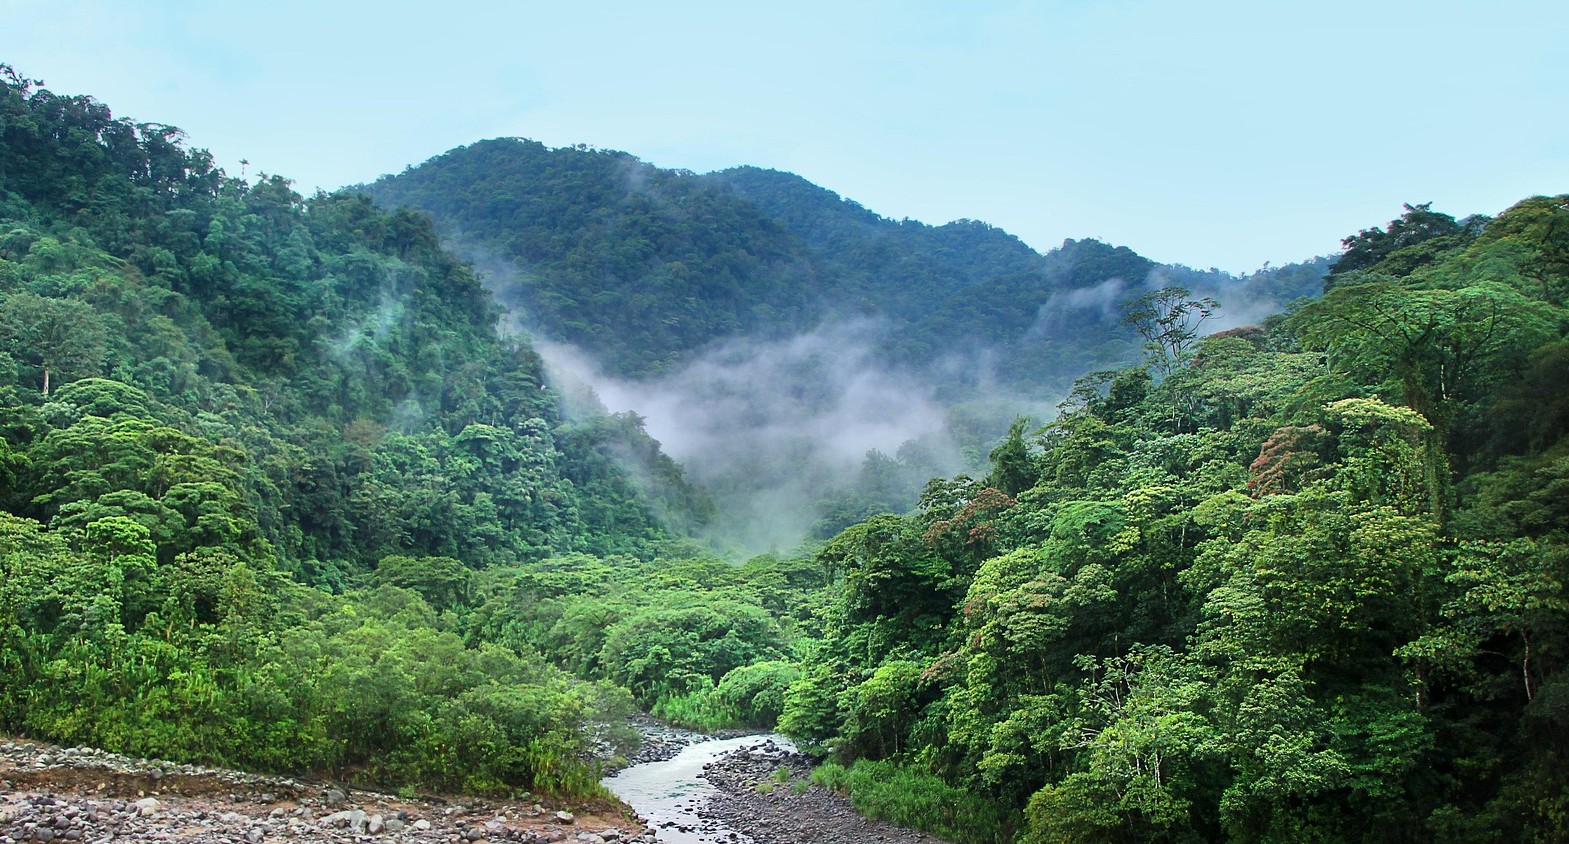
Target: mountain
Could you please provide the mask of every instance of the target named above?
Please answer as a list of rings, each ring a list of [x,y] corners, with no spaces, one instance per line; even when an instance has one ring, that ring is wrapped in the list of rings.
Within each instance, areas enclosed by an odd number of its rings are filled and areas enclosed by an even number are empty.
[[[799,334],[828,321],[871,319],[882,325],[877,357],[893,365],[930,370],[946,359],[965,358],[965,365],[945,367],[953,383],[967,387],[998,377],[1006,385],[1047,392],[1063,389],[1083,370],[1130,360],[1138,349],[1133,334],[1120,325],[1120,304],[1157,287],[1179,283],[1252,315],[1266,286],[1272,311],[1293,298],[1318,294],[1323,263],[1306,273],[1276,270],[1245,278],[1160,264],[1098,241],[1068,241],[1043,256],[1000,229],[969,219],[938,226],[890,220],[792,174],[747,167],[701,175],[651,166],[624,152],[575,147],[555,149],[524,139],[502,138],[461,147],[360,188],[386,208],[408,206],[429,212],[452,247],[491,273],[488,282],[529,328],[589,353],[612,375],[640,378],[670,372],[719,341],[737,338],[769,339]]]

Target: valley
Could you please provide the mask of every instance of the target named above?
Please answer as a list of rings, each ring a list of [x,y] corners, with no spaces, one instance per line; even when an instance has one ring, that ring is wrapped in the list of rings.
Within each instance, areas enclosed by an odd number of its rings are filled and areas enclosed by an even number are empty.
[[[137,122],[0,65],[0,735],[0,835],[19,840],[350,840],[364,833],[411,840],[647,840],[600,781],[638,755],[640,712],[693,731],[779,732],[793,744],[717,764],[704,821],[767,844],[830,834],[981,844],[1232,841],[1558,841],[1569,806],[1569,673],[1569,195],[1528,196],[1489,217],[1407,204],[1385,223],[1348,219],[1342,254],[1240,276],[1151,262],[1128,248],[1082,238],[1041,254],[987,223],[892,221],[788,173],[746,167],[705,174],[655,168],[626,153],[505,138],[476,142],[368,185],[304,197],[282,176],[234,176],[169,125]]]

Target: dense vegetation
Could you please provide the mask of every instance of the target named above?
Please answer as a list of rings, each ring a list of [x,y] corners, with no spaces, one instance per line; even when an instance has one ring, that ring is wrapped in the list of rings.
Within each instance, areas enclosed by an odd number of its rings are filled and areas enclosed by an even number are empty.
[[[597,775],[591,754],[625,750],[624,717],[636,707],[694,726],[776,725],[828,760],[815,779],[848,792],[862,809],[968,841],[1559,841],[1569,824],[1569,639],[1569,197],[1530,198],[1494,219],[1455,220],[1424,205],[1349,238],[1319,297],[1253,326],[1199,336],[1229,290],[1286,302],[1323,273],[1310,264],[1227,284],[1090,241],[1040,256],[981,223],[932,227],[888,221],[788,175],[746,169],[705,177],[658,171],[623,155],[502,141],[472,146],[375,188],[386,201],[400,184],[467,214],[512,207],[506,255],[534,274],[510,294],[570,337],[598,339],[622,372],[656,372],[725,332],[804,329],[833,301],[901,321],[884,354],[916,362],[960,338],[995,333],[1014,345],[1015,384],[1047,384],[1067,369],[1144,354],[1139,364],[1084,376],[1050,425],[1015,422],[978,475],[932,480],[908,513],[895,491],[916,461],[869,455],[862,486],[824,519],[849,528],[804,552],[722,561],[681,535],[713,509],[630,415],[566,419],[529,346],[497,336],[498,308],[423,216],[350,193],[300,198],[283,178],[231,179],[168,127],[118,119],[92,98],[58,96],[0,68],[0,730],[142,754],[339,775],[404,787],[590,792]],[[1091,313],[1108,331],[1079,351],[1040,325]],[[645,334],[622,334],[618,308],[640,292]],[[468,168],[494,167],[482,197]]]
[[[629,416],[572,423],[561,417],[531,349],[497,339],[497,310],[470,270],[442,251],[427,220],[413,212],[383,213],[361,196],[298,197],[279,176],[250,183],[227,176],[169,127],[117,118],[92,98],[56,95],[0,67],[0,536],[0,729],[148,754],[224,761],[273,769],[335,770],[381,781],[484,789],[518,785],[582,790],[596,778],[584,762],[594,722],[613,721],[631,702],[620,688],[581,682],[531,651],[465,632],[451,613],[472,569],[508,567],[573,551],[658,557],[667,534],[652,509],[700,520],[706,504]],[[634,482],[609,455],[639,456],[644,481]]]
[[[1246,277],[1160,264],[1096,240],[1068,241],[1043,256],[1002,230],[969,219],[938,226],[890,220],[792,174],[744,167],[705,175],[659,169],[622,152],[577,147],[557,149],[511,137],[459,148],[361,188],[385,207],[413,206],[431,213],[446,243],[475,262],[511,317],[542,338],[565,342],[652,407],[681,406],[685,418],[681,456],[718,505],[704,536],[746,554],[828,537],[862,517],[912,506],[928,477],[984,466],[986,453],[1016,415],[1052,407],[1084,372],[1135,361],[1141,338],[1121,321],[1119,302],[1174,283],[1223,300],[1229,325],[1321,292],[1324,260],[1259,271]],[[844,447],[865,420],[881,416],[907,428],[856,467],[867,446]]]
[[[1346,239],[1355,268],[1336,272],[1327,296],[1259,326],[1199,339],[1191,328],[1206,304],[1175,288],[1127,304],[1129,321],[1150,340],[1144,365],[1085,378],[1057,420],[1032,436],[1020,425],[994,453],[990,476],[933,481],[915,513],[873,518],[844,531],[817,558],[844,573],[786,703],[780,727],[853,768],[832,776],[855,792],[857,770],[883,812],[920,818],[923,796],[956,786],[1002,809],[999,825],[970,824],[962,838],[980,841],[1558,841],[1569,824],[1569,676],[1563,672],[1569,653],[1569,495],[1569,311],[1569,197],[1527,199],[1494,220],[1455,221],[1416,205],[1388,231],[1438,230],[1362,260],[1364,246],[1389,242],[1382,228]],[[908,779],[903,796],[887,797],[888,763]]]

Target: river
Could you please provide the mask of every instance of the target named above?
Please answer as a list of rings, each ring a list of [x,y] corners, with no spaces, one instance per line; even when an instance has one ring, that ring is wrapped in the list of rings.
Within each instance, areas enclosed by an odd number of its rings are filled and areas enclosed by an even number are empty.
[[[673,758],[633,765],[604,780],[603,784],[658,830],[658,841],[673,844],[735,844],[752,841],[743,832],[703,820],[698,813],[717,789],[701,776],[705,765],[737,749],[772,742],[776,745],[791,750],[795,749],[783,736],[769,734],[699,742],[685,746]]]

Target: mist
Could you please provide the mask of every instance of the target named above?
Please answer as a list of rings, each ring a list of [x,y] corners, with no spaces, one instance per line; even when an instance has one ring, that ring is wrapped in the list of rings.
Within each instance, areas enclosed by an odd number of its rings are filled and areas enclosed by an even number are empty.
[[[647,431],[697,481],[712,490],[720,505],[709,537],[738,551],[753,553],[792,547],[812,532],[829,500],[855,483],[871,451],[907,464],[927,477],[959,472],[965,465],[949,429],[949,412],[936,400],[934,379],[893,369],[875,358],[874,350],[884,328],[874,320],[828,322],[812,331],[781,340],[732,339],[719,342],[676,371],[651,379],[630,380],[608,376],[588,354],[569,345],[537,338],[533,342],[546,364],[547,374],[572,414],[633,411],[645,418]]]
[[[1114,277],[1081,287],[1058,287],[1034,308],[1034,321],[1017,334],[974,335],[917,369],[890,363],[899,327],[876,317],[828,318],[809,331],[786,337],[732,337],[716,341],[660,376],[634,378],[612,375],[588,350],[559,341],[531,318],[523,299],[531,274],[473,241],[449,236],[449,244],[474,264],[481,280],[507,309],[499,329],[529,341],[545,362],[546,374],[568,415],[579,420],[606,413],[636,413],[649,437],[713,498],[714,515],[700,533],[728,554],[745,555],[797,548],[804,540],[825,538],[875,512],[904,512],[915,506],[920,489],[929,478],[987,471],[988,451],[1017,415],[1048,423],[1074,380],[1095,370],[1132,364],[1140,356],[1138,339],[1120,324],[1126,304],[1151,291],[1176,284],[1221,301],[1221,309],[1201,329],[1206,334],[1255,322],[1283,307],[1303,285],[1270,270],[1245,277],[1168,266],[1137,278]],[[639,460],[616,454],[624,470],[654,490],[660,483]],[[1316,285],[1322,271],[1304,265],[1299,273]],[[623,176],[634,183],[642,172],[629,165]]]

